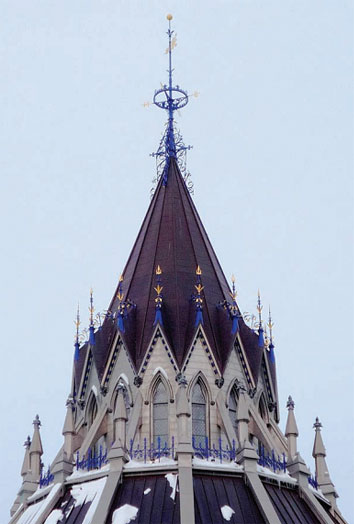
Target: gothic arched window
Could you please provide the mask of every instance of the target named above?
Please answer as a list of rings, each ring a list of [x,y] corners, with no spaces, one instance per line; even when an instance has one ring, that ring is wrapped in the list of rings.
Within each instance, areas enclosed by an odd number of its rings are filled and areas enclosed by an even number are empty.
[[[166,443],[168,446],[168,400],[166,388],[160,379],[155,389],[153,397],[153,437],[154,447],[158,447],[158,438],[160,438],[160,446],[164,447]]]
[[[89,427],[92,425],[96,417],[98,409],[96,399],[94,395],[92,395],[89,406],[88,413],[88,423]]]
[[[206,396],[203,390],[203,388],[199,380],[198,380],[193,389],[192,396],[192,434],[194,441],[195,446],[204,445],[207,434],[206,413]]]
[[[263,392],[260,398],[258,410],[261,417],[266,423],[268,420],[268,412],[266,402],[264,396]]]
[[[233,428],[234,428],[237,437],[237,410],[238,396],[237,392],[235,388],[233,388],[230,394],[229,403],[229,413]]]

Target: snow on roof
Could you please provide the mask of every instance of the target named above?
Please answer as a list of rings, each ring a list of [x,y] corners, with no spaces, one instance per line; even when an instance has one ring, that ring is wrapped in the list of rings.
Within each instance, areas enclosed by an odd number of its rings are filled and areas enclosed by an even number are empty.
[[[230,520],[232,516],[235,512],[230,506],[226,505],[225,504],[222,508],[221,506],[221,512],[223,517],[226,521],[230,521]]]
[[[129,504],[125,504],[113,512],[112,524],[128,524],[132,521],[135,520],[138,513],[138,508]]]
[[[17,523],[18,524],[35,524],[38,522],[40,522],[51,503],[56,496],[59,492],[61,488],[61,483],[53,485],[51,490],[45,498],[36,503],[29,506],[21,516]]]
[[[258,465],[257,466],[257,472],[276,480],[294,484],[298,483],[297,482],[297,480],[290,476],[288,472],[277,473],[268,468]]]
[[[166,474],[165,477],[169,483],[170,486],[172,490],[170,496],[173,499],[171,500],[175,500],[176,492],[178,490],[177,486],[178,474],[168,473],[170,474]]]
[[[58,523],[64,516],[63,512],[59,509],[54,509],[50,514],[47,519],[46,519],[44,524],[58,524]]]
[[[203,459],[195,457],[192,460],[192,462],[193,466],[214,469],[212,470],[219,469],[229,469],[235,471],[243,471],[243,466],[239,465],[234,462],[225,462],[227,461],[220,463],[220,462],[210,458],[208,459]]]

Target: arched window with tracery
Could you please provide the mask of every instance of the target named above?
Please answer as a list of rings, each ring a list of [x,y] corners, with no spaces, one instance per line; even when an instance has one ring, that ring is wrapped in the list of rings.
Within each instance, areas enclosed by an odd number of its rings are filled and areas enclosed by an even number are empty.
[[[165,446],[165,442],[168,446],[168,398],[166,388],[161,380],[159,380],[154,391],[153,400],[153,438],[154,446],[157,447],[158,445],[158,439],[160,439],[160,445],[161,447]]]
[[[233,427],[237,437],[237,412],[238,396],[236,388],[234,387],[231,392],[230,394],[229,401],[229,414],[232,424]]]
[[[192,396],[192,434],[194,441],[195,446],[204,445],[207,434],[206,407],[206,395],[204,391],[200,380],[199,379],[193,387]]]

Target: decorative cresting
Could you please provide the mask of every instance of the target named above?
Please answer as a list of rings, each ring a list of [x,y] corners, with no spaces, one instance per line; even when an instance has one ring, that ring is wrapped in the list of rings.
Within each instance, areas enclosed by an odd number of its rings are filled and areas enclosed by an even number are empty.
[[[199,324],[203,325],[204,324],[203,315],[203,297],[202,299],[201,293],[204,288],[201,283],[201,279],[202,271],[199,265],[198,266],[196,270],[197,280],[197,284],[194,286],[196,290],[196,294],[192,294],[192,300],[194,301],[196,309],[196,313],[195,326],[196,328]]]
[[[119,279],[119,283],[118,288],[117,297],[119,301],[117,309],[117,325],[119,330],[123,333],[125,332],[124,320],[128,314],[131,309],[136,307],[135,303],[128,299],[124,300],[123,285],[123,281],[124,279],[122,274]]]
[[[193,193],[193,185],[190,180],[190,174],[186,169],[186,151],[192,148],[189,146],[185,146],[181,135],[175,125],[174,116],[175,111],[179,110],[187,105],[189,98],[187,91],[183,90],[179,85],[173,86],[172,50],[176,47],[177,43],[175,32],[171,28],[171,21],[173,17],[170,13],[167,17],[169,25],[167,33],[169,44],[166,54],[168,54],[169,59],[168,78],[168,84],[161,85],[161,88],[155,91],[153,99],[153,104],[162,109],[166,110],[168,116],[165,131],[159,145],[158,150],[150,155],[156,158],[157,175],[153,181],[156,185],[163,176],[163,185],[167,186],[168,170],[171,156],[176,159],[189,191]],[[198,96],[195,91],[194,96]],[[146,103],[143,105],[150,105]]]
[[[231,279],[232,283],[232,290],[230,294],[232,301],[231,303],[226,300],[220,302],[218,306],[224,309],[228,312],[229,316],[232,321],[232,327],[231,332],[234,336],[238,329],[238,319],[243,316],[241,315],[236,302],[237,292],[235,286],[235,278],[233,274]]]
[[[163,327],[162,310],[161,312],[163,300],[162,294],[163,287],[161,284],[161,277],[162,271],[159,265],[158,265],[155,272],[156,274],[156,287],[154,287],[154,289],[157,295],[155,299],[155,312],[154,327],[158,322]]]

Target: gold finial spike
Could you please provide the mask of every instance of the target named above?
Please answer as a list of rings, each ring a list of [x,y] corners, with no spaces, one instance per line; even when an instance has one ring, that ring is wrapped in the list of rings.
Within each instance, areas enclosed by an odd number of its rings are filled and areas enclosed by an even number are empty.
[[[231,279],[232,283],[235,284],[235,280],[236,282],[234,274],[232,274]]]
[[[159,286],[161,285],[159,284],[154,288],[157,294],[160,295],[163,289],[163,286]]]
[[[167,14],[166,18],[167,18],[168,21],[171,21],[173,18],[172,14]]]
[[[123,279],[123,274],[121,274],[119,278],[119,282],[122,282],[124,278]]]
[[[198,265],[196,270],[196,274],[200,276],[202,273],[202,271],[199,265]]]
[[[162,273],[161,267],[158,265],[156,269],[156,275],[161,275]]]

